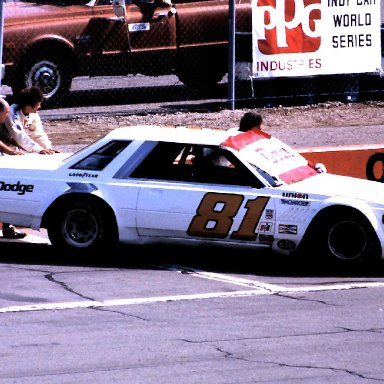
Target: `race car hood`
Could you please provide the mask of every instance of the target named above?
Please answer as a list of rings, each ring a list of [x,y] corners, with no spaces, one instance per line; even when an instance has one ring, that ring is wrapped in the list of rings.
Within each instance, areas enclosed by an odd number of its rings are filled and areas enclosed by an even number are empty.
[[[62,164],[63,160],[71,155],[70,153],[57,153],[50,155],[44,155],[33,153],[23,155],[8,155],[0,156],[0,169],[19,169],[42,170],[51,170],[56,169]]]
[[[378,182],[356,178],[325,173],[322,173],[290,185],[280,187],[285,190],[300,193],[312,194],[330,196],[341,196],[346,198],[361,199],[372,202],[384,204],[384,184]]]

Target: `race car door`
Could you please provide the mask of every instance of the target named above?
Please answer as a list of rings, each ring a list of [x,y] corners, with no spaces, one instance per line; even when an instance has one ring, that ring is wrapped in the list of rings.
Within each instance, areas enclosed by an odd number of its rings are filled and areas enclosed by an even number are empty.
[[[211,147],[176,143],[159,143],[130,176],[144,180],[140,188],[137,207],[137,228],[139,236],[145,236],[209,240],[244,241],[263,244],[272,240],[275,218],[273,197],[265,195],[266,190],[254,174],[229,151]]]

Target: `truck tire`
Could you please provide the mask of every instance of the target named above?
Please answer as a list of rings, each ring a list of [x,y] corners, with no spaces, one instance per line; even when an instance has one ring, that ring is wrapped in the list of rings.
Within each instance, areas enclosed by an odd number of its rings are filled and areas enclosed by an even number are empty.
[[[215,69],[207,67],[203,67],[193,66],[194,67],[183,68],[179,68],[176,73],[178,78],[182,83],[188,87],[204,89],[205,90],[210,89],[218,84],[222,79],[225,74],[225,70]]]
[[[42,91],[44,95],[44,106],[57,106],[63,98],[68,95],[72,80],[70,72],[63,58],[58,55],[52,54],[47,55],[35,54],[30,57],[20,68],[18,81],[11,86],[14,96],[22,89],[26,87],[35,86],[39,87]]]

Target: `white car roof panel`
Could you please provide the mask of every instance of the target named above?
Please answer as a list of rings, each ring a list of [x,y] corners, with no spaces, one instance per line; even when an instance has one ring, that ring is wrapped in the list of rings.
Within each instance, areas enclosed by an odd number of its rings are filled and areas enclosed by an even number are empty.
[[[231,134],[227,131],[218,129],[194,128],[179,126],[167,126],[145,125],[141,125],[139,126],[129,126],[118,128],[107,134],[106,138],[118,140],[146,140],[155,141],[178,142],[182,142],[194,144],[219,145]]]

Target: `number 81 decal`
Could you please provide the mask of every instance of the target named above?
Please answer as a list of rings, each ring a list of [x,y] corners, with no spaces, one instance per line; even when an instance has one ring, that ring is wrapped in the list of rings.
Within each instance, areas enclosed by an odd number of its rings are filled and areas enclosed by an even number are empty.
[[[204,195],[188,228],[187,234],[191,236],[219,238],[226,238],[230,234],[230,237],[230,239],[255,241],[258,235],[255,232],[261,216],[269,200],[269,197],[258,197],[247,201],[244,207],[246,211],[238,229],[229,234],[233,223],[234,219],[240,208],[245,196],[234,194],[229,194],[208,192]]]

